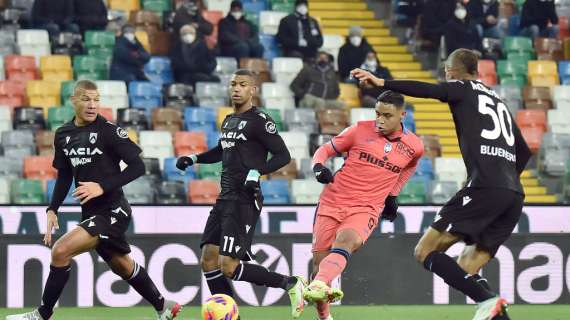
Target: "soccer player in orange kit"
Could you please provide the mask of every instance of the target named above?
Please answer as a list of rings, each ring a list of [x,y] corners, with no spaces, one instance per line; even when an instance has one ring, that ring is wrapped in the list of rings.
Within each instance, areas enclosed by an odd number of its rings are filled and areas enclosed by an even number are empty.
[[[403,186],[414,173],[417,164],[423,153],[423,145],[418,137],[404,127],[402,121],[406,114],[404,107],[404,98],[401,94],[391,91],[386,91],[379,96],[375,108],[377,120],[361,121],[347,128],[328,143],[321,146],[314,154],[312,165],[317,181],[327,184],[320,196],[313,232],[313,249],[314,279],[304,292],[304,298],[308,301],[317,303],[318,317],[324,320],[331,320],[329,303],[340,300],[344,294],[338,289],[329,288],[331,281],[341,274],[345,268],[351,254],[361,247],[378,224],[379,217],[393,221],[396,217],[398,207],[396,198]],[[323,164],[329,157],[347,152],[343,167],[334,175]]]

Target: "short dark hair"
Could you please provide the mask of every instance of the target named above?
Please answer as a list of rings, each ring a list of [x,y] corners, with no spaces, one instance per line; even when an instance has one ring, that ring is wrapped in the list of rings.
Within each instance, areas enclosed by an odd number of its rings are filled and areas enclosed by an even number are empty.
[[[465,48],[460,48],[452,52],[449,57],[450,61],[454,67],[461,68],[465,73],[476,76],[478,73],[478,58],[477,54],[473,51]]]
[[[239,69],[232,73],[236,76],[248,76],[252,78],[255,78],[255,76],[253,72],[251,70],[247,69]]]
[[[377,97],[376,103],[381,103],[394,105],[397,109],[402,109],[404,106],[404,96],[401,94],[390,90],[386,90]]]
[[[98,88],[95,82],[90,80],[84,79],[85,80],[80,80],[76,82],[75,83],[73,91],[73,94],[75,97],[77,90],[98,90]]]

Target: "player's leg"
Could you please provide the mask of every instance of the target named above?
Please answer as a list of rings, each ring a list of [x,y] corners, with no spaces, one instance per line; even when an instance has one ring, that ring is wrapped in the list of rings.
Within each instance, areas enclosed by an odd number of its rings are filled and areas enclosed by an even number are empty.
[[[221,237],[221,225],[220,208],[224,206],[219,202],[214,205],[214,206],[210,213],[202,236],[201,245],[202,252],[200,261],[203,274],[207,282],[209,289],[212,294],[225,294],[233,297],[233,290],[227,278],[223,274],[220,268],[219,253],[219,245]]]
[[[317,311],[318,318],[321,320],[325,320],[332,319],[330,315],[330,303],[327,301],[320,301],[315,303]],[[318,273],[319,269],[319,265],[322,261],[329,253],[328,249],[327,251],[319,251],[313,252],[313,272],[310,279],[314,279]],[[326,284],[330,286],[330,283]]]
[[[481,285],[491,292],[492,290],[487,280],[479,275],[479,272],[492,258],[491,254],[485,249],[479,247],[475,244],[469,245],[464,248],[457,262],[458,262],[459,266]]]

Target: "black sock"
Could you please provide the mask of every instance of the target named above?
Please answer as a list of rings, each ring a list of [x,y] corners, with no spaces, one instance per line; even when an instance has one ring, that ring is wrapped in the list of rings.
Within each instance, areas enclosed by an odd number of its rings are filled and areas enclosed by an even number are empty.
[[[206,272],[203,273],[206,280],[209,288],[212,295],[215,294],[225,294],[233,297],[233,290],[227,278],[223,274],[220,269],[217,269],[212,271]]]
[[[262,266],[254,264],[248,264],[240,263],[234,272],[233,280],[238,281],[244,281],[264,286],[271,287],[280,288],[287,290],[296,284],[296,278],[283,275],[275,272],[272,272]]]
[[[493,291],[490,286],[486,278],[481,277],[479,274],[474,274],[476,275],[472,275],[472,278],[478,283],[482,286],[489,291]]]
[[[135,261],[134,271],[130,278],[125,279],[143,298],[153,305],[156,311],[162,311],[164,307],[164,298],[160,293],[144,268],[140,266]]]
[[[495,295],[478,283],[461,268],[452,258],[441,252],[434,251],[427,256],[424,262],[424,267],[428,270],[440,276],[447,284],[460,291],[478,303],[494,297]]]
[[[63,290],[69,278],[71,268],[70,266],[60,267],[56,267],[50,264],[50,271],[44,290],[42,298],[42,305],[38,309],[41,316],[45,319],[49,319],[53,313],[53,309]]]

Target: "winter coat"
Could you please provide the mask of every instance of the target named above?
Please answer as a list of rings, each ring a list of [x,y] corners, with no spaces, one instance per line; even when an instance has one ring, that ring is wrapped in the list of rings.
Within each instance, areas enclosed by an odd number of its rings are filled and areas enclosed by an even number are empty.
[[[554,0],[547,0],[543,1],[539,0],[526,0],[523,6],[521,14],[520,27],[522,29],[528,27],[532,25],[537,25],[541,29],[545,28],[548,24],[549,21],[553,24],[558,24],[558,17],[555,8]]]
[[[279,43],[285,52],[293,50],[301,52],[305,58],[311,57],[315,57],[318,50],[323,44],[323,37],[319,26],[316,20],[308,15],[304,16],[294,13],[283,18],[280,22],[277,35],[276,35],[278,43]],[[304,39],[308,42],[306,47],[300,47],[299,42],[300,26],[302,30]]]
[[[241,41],[246,41],[259,42],[258,34],[256,29],[251,22],[242,17],[237,21],[230,13],[226,17],[221,20],[219,24],[218,43],[223,51],[228,50]]]
[[[348,78],[351,70],[358,67],[363,63],[366,58],[367,53],[371,51],[374,52],[373,48],[367,41],[365,37],[363,37],[360,46],[356,47],[350,43],[348,36],[346,39],[346,43],[340,48],[338,58],[338,67],[340,78],[344,80],[344,79]]]
[[[317,64],[306,64],[292,82],[290,88],[294,93],[297,98],[301,99],[306,94],[310,94],[317,97],[329,100],[337,99],[340,94],[339,79],[331,63],[324,69],[320,68]]]
[[[132,81],[133,79],[140,80],[146,80],[143,69],[144,65],[150,60],[151,56],[143,47],[141,43],[137,40],[134,44],[122,36],[117,38],[113,53],[113,57],[110,72],[110,79],[113,80]]]
[[[201,73],[210,74],[215,70],[217,63],[214,54],[206,45],[205,41],[198,39],[196,39],[193,43],[189,44],[178,41],[173,46],[170,53],[170,57],[175,75],[175,78],[179,81],[184,73]]]

